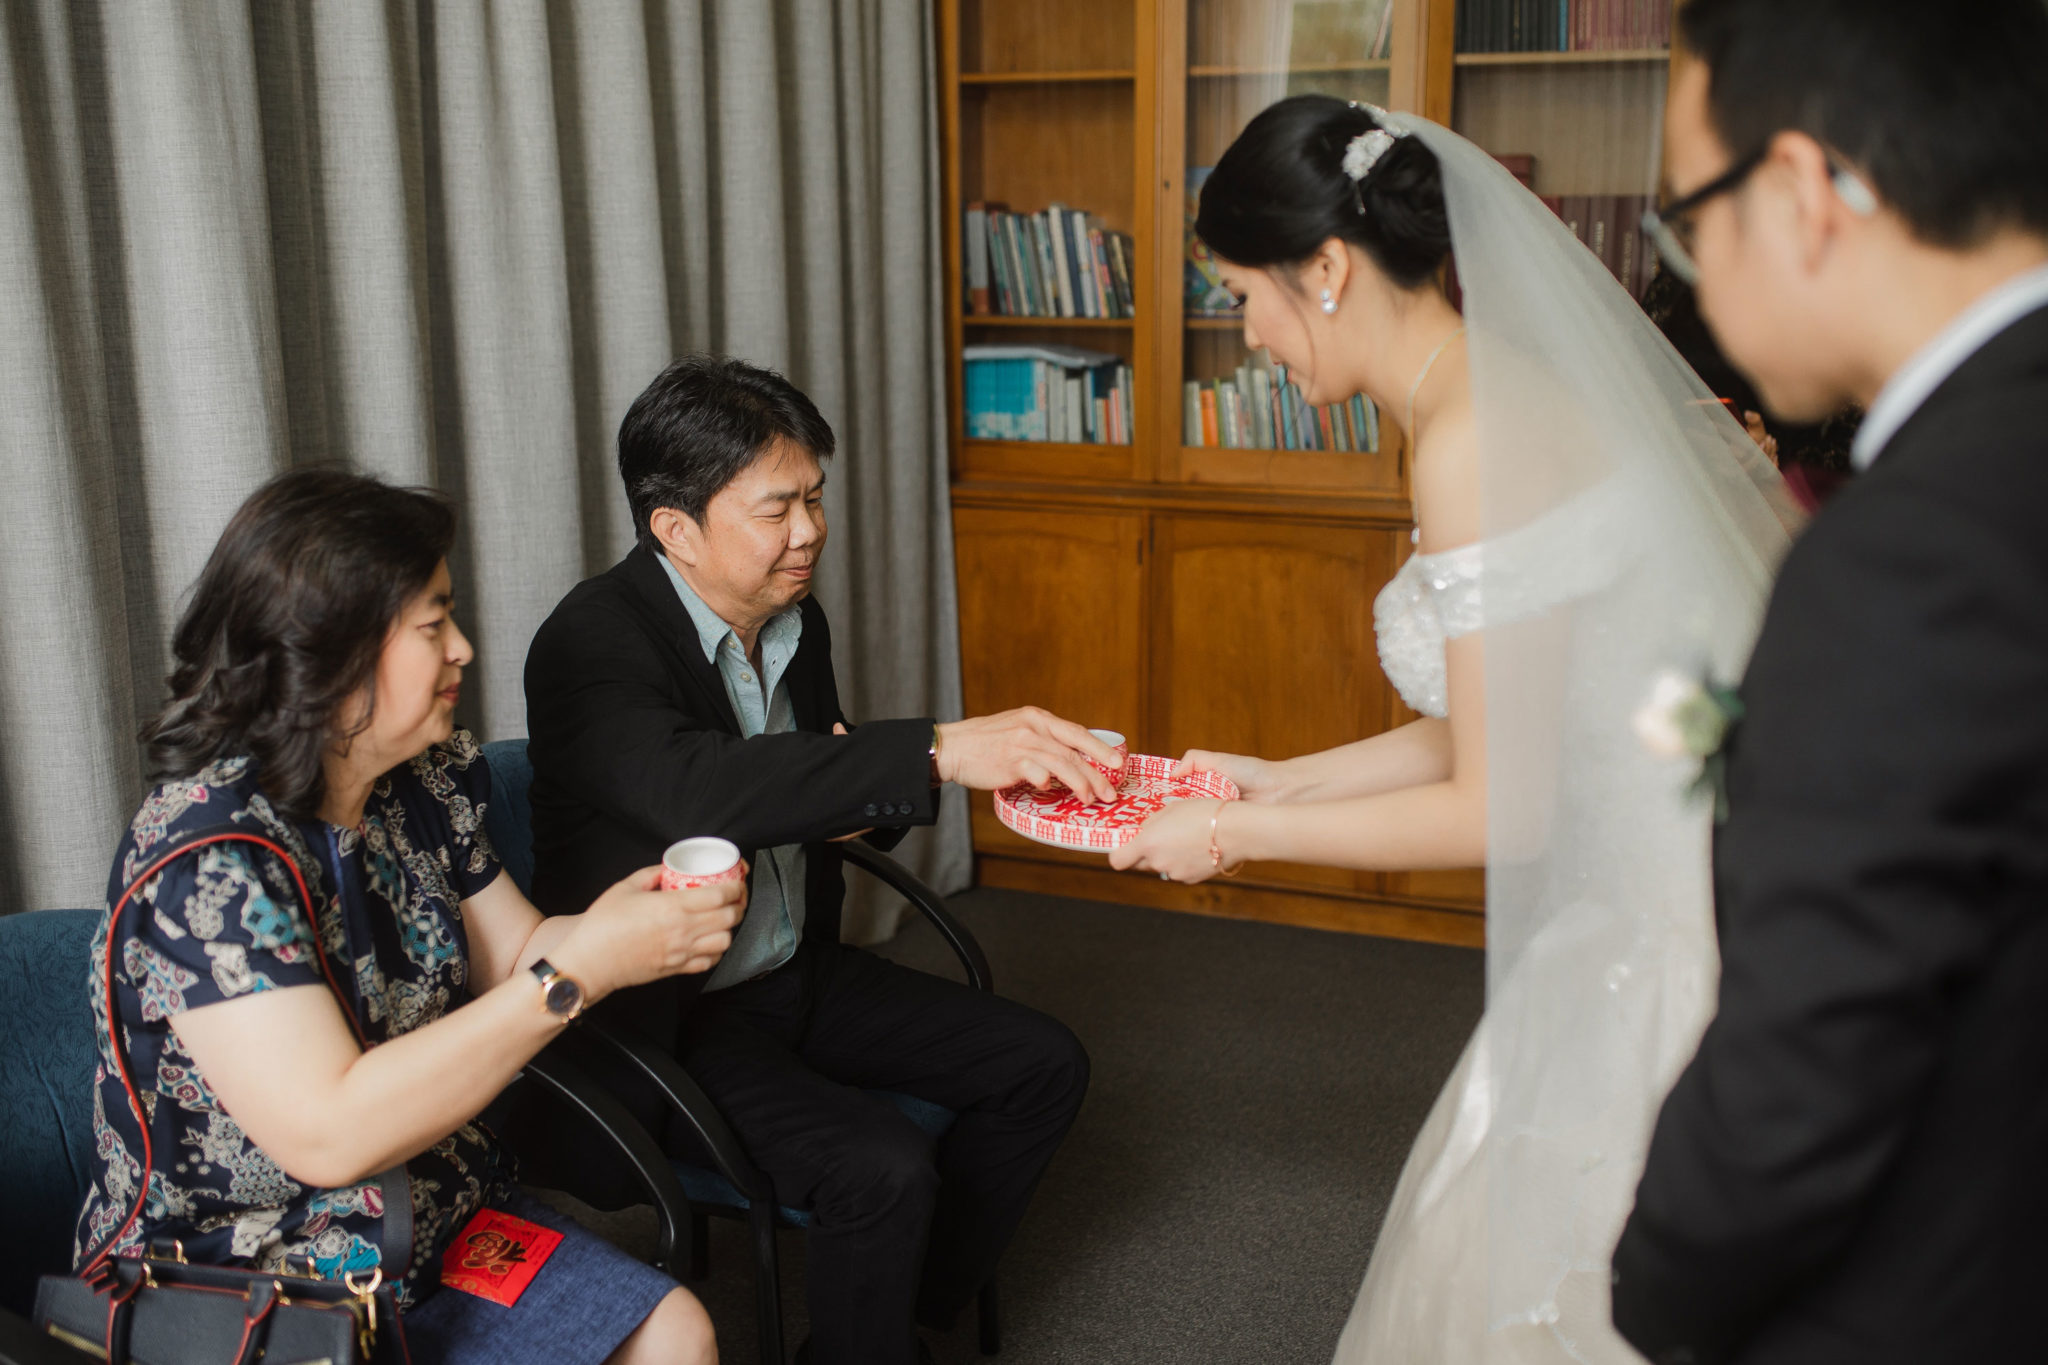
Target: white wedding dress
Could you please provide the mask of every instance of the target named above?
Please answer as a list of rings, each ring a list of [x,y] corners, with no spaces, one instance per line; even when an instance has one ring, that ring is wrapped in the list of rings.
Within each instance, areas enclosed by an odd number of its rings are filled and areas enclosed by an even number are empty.
[[[1383,670],[1409,708],[1426,717],[1443,718],[1448,714],[1447,642],[1480,629],[1479,589],[1484,547],[1478,543],[1431,555],[1414,553],[1382,590],[1375,603],[1376,642]],[[1419,529],[1412,538],[1419,542]]]
[[[1425,716],[1446,714],[1445,642],[1476,631],[1485,641],[1488,843],[1486,1012],[1417,1138],[1382,1226],[1359,1300],[1337,1348],[1338,1365],[1519,1365],[1638,1361],[1609,1324],[1608,1257],[1630,1206],[1657,1106],[1705,1026],[1716,978],[1709,869],[1710,806],[1687,797],[1688,765],[1651,757],[1634,738],[1630,720],[1662,670],[1739,677],[1778,561],[1800,516],[1767,462],[1599,262],[1495,160],[1450,131],[1401,114],[1389,126],[1425,140],[1441,160],[1466,318],[1479,446],[1482,540],[1408,561],[1374,604],[1382,666],[1407,703]]]

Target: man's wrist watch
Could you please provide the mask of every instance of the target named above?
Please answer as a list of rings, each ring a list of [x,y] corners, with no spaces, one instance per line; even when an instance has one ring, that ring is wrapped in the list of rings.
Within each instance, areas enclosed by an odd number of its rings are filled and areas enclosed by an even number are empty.
[[[944,784],[940,774],[939,759],[942,741],[939,725],[934,723],[931,742],[928,753],[930,765],[930,785],[935,789]]]
[[[585,993],[580,983],[573,978],[562,973],[543,958],[533,963],[530,970],[540,985],[542,992],[542,1003],[547,1012],[565,1023],[575,1020],[585,1008]]]

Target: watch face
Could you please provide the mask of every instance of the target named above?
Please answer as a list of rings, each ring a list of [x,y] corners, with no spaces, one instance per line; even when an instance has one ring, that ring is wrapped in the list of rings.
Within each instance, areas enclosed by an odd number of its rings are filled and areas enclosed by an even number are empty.
[[[566,1018],[573,1017],[580,1009],[583,997],[582,989],[578,983],[564,976],[556,975],[547,984],[545,992],[545,1006],[551,1013]]]

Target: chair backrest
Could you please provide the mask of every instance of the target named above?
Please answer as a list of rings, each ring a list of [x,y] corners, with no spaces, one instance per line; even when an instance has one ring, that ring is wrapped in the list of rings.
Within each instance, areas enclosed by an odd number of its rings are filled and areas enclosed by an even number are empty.
[[[24,1315],[30,1311],[37,1276],[69,1270],[75,1224],[89,1183],[93,1153],[92,1097],[97,1051],[88,993],[90,944],[103,912],[83,910],[45,910],[0,916],[0,1091],[0,1187],[7,1201],[6,1235],[0,1238],[0,1306]]]
[[[530,792],[533,776],[525,739],[493,741],[482,746],[492,777],[492,800],[486,811],[485,825],[490,838],[506,870],[524,895],[531,896],[534,862]]]

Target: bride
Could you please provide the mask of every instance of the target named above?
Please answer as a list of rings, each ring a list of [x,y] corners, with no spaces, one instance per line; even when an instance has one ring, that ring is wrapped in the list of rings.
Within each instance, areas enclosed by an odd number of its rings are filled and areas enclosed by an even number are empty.
[[[1707,843],[1713,803],[1686,795],[1695,763],[1646,749],[1633,722],[1661,677],[1737,678],[1797,512],[1766,460],[1600,264],[1545,207],[1484,152],[1436,124],[1326,97],[1299,95],[1264,110],[1222,157],[1204,187],[1196,228],[1243,308],[1246,345],[1271,349],[1316,405],[1363,393],[1403,422],[1412,444],[1416,550],[1374,604],[1381,663],[1418,721],[1354,745],[1283,761],[1193,750],[1181,768],[1227,773],[1244,793],[1242,803],[1181,802],[1158,813],[1112,861],[1192,883],[1251,859],[1314,862],[1360,869],[1487,867],[1488,1009],[1411,1150],[1338,1354],[1341,1363],[1636,1361],[1608,1323],[1608,1257],[1631,1201],[1657,1104],[1704,1028],[1716,980]],[[1451,268],[1462,286],[1462,314],[1446,290]]]

